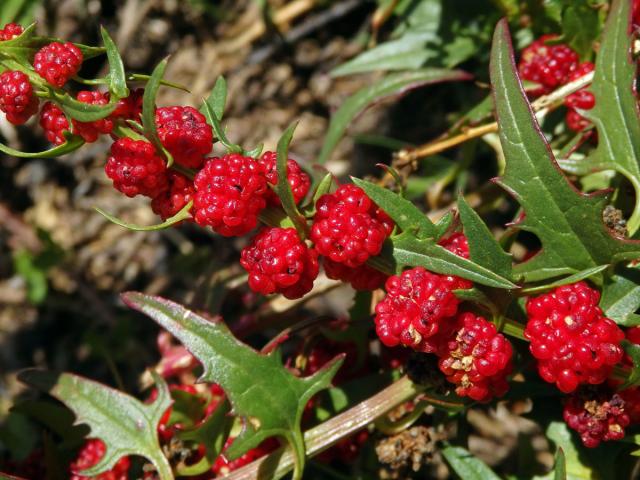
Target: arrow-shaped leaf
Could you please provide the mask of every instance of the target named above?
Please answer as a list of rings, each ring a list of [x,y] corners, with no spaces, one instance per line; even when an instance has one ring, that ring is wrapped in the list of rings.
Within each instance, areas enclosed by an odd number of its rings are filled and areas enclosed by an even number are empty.
[[[158,394],[154,403],[146,404],[124,393],[101,384],[73,374],[66,373],[58,374],[41,370],[31,369],[21,373],[20,378],[23,382],[47,392],[70,408],[76,414],[76,424],[87,424],[91,430],[91,437],[101,439],[106,444],[106,452],[99,462],[90,468],[82,471],[82,475],[93,477],[111,469],[121,457],[129,455],[139,455],[144,457],[155,466],[161,480],[173,480],[174,477],[170,466],[161,449],[157,434],[157,427],[162,416],[172,403],[167,385],[159,375],[152,371]]]
[[[312,376],[304,378],[296,377],[283,366],[279,351],[275,350],[266,355],[260,354],[235,338],[222,321],[210,321],[171,301],[130,291],[122,296],[124,302],[132,308],[146,314],[181,341],[184,345],[203,365],[204,372],[200,380],[218,384],[224,389],[235,413],[246,421],[243,430],[225,454],[232,459],[256,446],[268,437],[277,436],[284,438],[292,447],[296,461],[295,478],[300,478],[304,464],[305,448],[300,426],[301,415],[308,400],[321,390],[327,388],[342,362],[342,357],[337,357],[324,368]]]
[[[528,261],[516,266],[514,271],[528,280],[541,280],[565,274],[571,274],[597,266],[640,257],[640,243],[612,236],[602,220],[602,213],[607,200],[604,194],[585,195],[576,190],[561,172],[549,147],[540,130],[517,76],[507,22],[502,20],[495,30],[491,59],[491,77],[500,132],[500,139],[506,160],[505,175],[498,180],[499,184],[513,195],[524,208],[526,216],[518,226],[537,235],[543,245],[541,252]]]
[[[640,325],[640,316],[636,313],[640,307],[640,270],[637,268],[620,268],[609,278],[604,282],[600,306],[607,317],[612,319],[620,325],[629,327],[633,326]]]

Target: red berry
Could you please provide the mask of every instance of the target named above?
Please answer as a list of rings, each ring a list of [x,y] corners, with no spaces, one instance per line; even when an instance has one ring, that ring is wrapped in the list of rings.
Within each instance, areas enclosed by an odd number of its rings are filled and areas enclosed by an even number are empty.
[[[368,371],[368,366],[366,361],[360,361],[360,353],[358,349],[358,345],[352,341],[344,341],[338,342],[324,337],[314,343],[310,350],[305,353],[301,348],[299,354],[305,361],[301,374],[306,377],[314,374],[323,368],[338,355],[344,354],[345,358],[342,365],[332,380],[334,385],[338,385],[355,377],[363,375]],[[335,324],[328,323],[328,328],[334,328]]]
[[[156,152],[154,148],[150,143],[125,137],[118,140],[111,146],[111,153],[105,166],[106,175],[113,181],[115,188],[131,198],[137,195],[143,195],[154,198],[165,191],[168,187],[168,179],[166,163]]]
[[[193,182],[183,175],[174,171],[168,171],[168,180],[169,188],[153,198],[151,204],[152,210],[164,220],[174,216],[192,200],[195,193],[195,188]]]
[[[451,285],[445,277],[429,272],[420,266],[403,272],[400,276],[392,276],[387,279],[385,286],[388,294],[376,305],[376,331],[382,343],[391,348],[401,344],[423,352],[433,353],[442,348],[442,335],[448,334],[452,323],[451,317],[456,315],[459,302],[453,293]]]
[[[566,393],[572,392],[581,384],[598,384],[604,382],[611,372],[613,366],[622,360],[623,352],[620,343],[624,338],[624,332],[611,320],[603,317],[603,313],[598,306],[599,293],[591,288],[584,281],[559,287],[550,292],[528,300],[526,307],[529,320],[524,332],[525,337],[530,340],[530,351],[538,361],[538,370],[541,377],[549,383],[555,383],[560,390]]]
[[[73,133],[82,137],[86,142],[91,143],[96,141],[100,134],[110,134],[113,128],[113,122],[110,117],[90,122],[82,122],[72,119],[73,127]],[[92,105],[107,105],[109,102],[108,97],[103,93],[95,91],[80,91],[77,95],[78,101]]]
[[[207,124],[204,116],[195,109],[189,106],[171,106],[157,109],[155,116],[158,135],[164,147],[171,153],[176,163],[188,168],[197,169],[201,167],[207,154],[211,151],[213,144],[213,135],[211,126]]]
[[[450,236],[439,241],[439,245],[458,256],[469,260],[469,250],[468,241],[465,235],[459,231]],[[452,289],[469,289],[473,287],[473,282],[457,276],[449,275],[445,277],[452,283]]]
[[[130,466],[130,462],[128,457],[123,457],[116,463],[112,469],[99,475],[92,477],[81,476],[79,473],[83,470],[87,469],[97,464],[105,454],[106,450],[105,444],[100,439],[90,439],[84,444],[75,461],[70,464],[71,480],[127,480]]]
[[[144,91],[141,87],[131,91],[128,97],[119,99],[114,110],[110,116],[113,119],[128,119],[136,121],[140,121],[140,117],[142,112],[142,106]],[[105,93],[107,99],[109,99],[109,93]]]
[[[446,352],[440,356],[439,365],[440,370],[447,376],[447,380],[456,385],[456,393],[460,396],[467,396],[477,401],[484,402],[504,395],[508,389],[507,375],[511,373],[512,367],[511,361],[513,352],[510,342],[501,334],[497,331],[495,325],[481,317],[470,313],[463,313],[456,320],[459,328],[447,345]]]
[[[256,226],[260,212],[265,208],[266,202],[264,196],[268,188],[262,167],[255,159],[237,154],[230,154],[220,158],[213,158],[209,159],[195,177],[195,186],[196,192],[194,200],[195,219],[197,223],[203,226],[210,226],[217,232],[224,236],[238,236],[248,233]]]
[[[262,442],[258,447],[250,450],[235,460],[228,460],[223,453],[216,459],[212,469],[216,475],[226,475],[230,472],[238,469],[273,451],[279,447],[279,442],[273,437],[271,437]],[[226,449],[233,443],[234,437],[228,437],[223,449]]]
[[[626,339],[635,344],[640,345],[640,326],[637,326],[629,328],[625,331],[625,335]]]
[[[297,162],[292,159],[287,159],[287,179],[291,188],[295,203],[298,204],[308,193],[311,183],[309,176],[302,170]],[[271,186],[275,186],[278,182],[277,165],[277,153],[268,151],[264,153],[258,161],[263,165],[267,181]],[[269,189],[266,196],[267,201],[269,204],[277,206],[281,204],[280,200],[277,195],[273,190]]]
[[[29,118],[37,112],[39,103],[37,98],[33,93],[33,88],[27,75],[19,71],[6,71],[0,75],[0,110],[6,113],[7,120],[16,125],[24,124]]]
[[[571,395],[564,404],[563,417],[568,426],[578,432],[584,445],[589,448],[597,447],[601,441],[620,440],[625,436],[625,428],[630,424],[630,418],[626,411],[626,403],[621,395],[601,389],[595,391],[589,389]]]
[[[530,95],[537,96],[547,93],[568,82],[570,73],[578,67],[579,58],[577,53],[565,44],[547,45],[546,42],[557,37],[553,35],[544,35],[523,50],[518,67],[521,78],[540,85],[536,88],[529,90]]]
[[[334,193],[321,196],[316,205],[317,210],[311,232],[311,238],[320,254],[328,257],[335,262],[343,263],[350,267],[356,267],[362,265],[372,256],[378,255],[381,251],[384,240],[389,236],[393,228],[393,223],[389,217],[372,202],[362,189],[354,185],[343,185]]]
[[[573,93],[565,98],[564,102],[568,109],[566,116],[566,120],[568,127],[572,130],[577,132],[585,129],[592,123],[588,120],[578,113],[575,109],[589,110],[595,106],[595,96],[589,91],[584,88]],[[571,81],[576,80],[584,75],[593,71],[595,67],[591,62],[583,62],[571,73],[568,80]]]
[[[79,48],[70,42],[65,43],[53,42],[43,47],[35,54],[33,65],[36,72],[50,84],[59,88],[63,87],[67,82],[71,78],[77,74],[83,61],[83,55]]]
[[[66,141],[63,134],[64,131],[70,131],[69,122],[61,109],[51,102],[46,102],[43,107],[40,116],[40,125],[43,129],[46,137],[49,142],[56,145],[61,145]]]
[[[389,276],[365,264],[355,267],[350,267],[342,263],[335,262],[326,256],[323,261],[325,272],[328,278],[345,282],[350,283],[355,290],[362,291],[370,291],[381,287]]]
[[[265,227],[254,237],[250,245],[242,250],[240,263],[249,274],[248,284],[252,290],[262,294],[281,293],[286,297],[292,299],[301,297],[310,291],[319,271],[317,256],[314,250],[309,248],[300,239],[294,228],[275,228]]]
[[[24,30],[22,26],[18,24],[13,23],[9,23],[4,26],[4,28],[0,30],[0,41],[5,41],[10,40],[21,35]]]

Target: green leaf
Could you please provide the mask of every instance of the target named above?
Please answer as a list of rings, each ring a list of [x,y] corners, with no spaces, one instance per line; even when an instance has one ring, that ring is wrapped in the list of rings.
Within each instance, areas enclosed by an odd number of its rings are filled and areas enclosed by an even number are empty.
[[[621,343],[626,353],[631,359],[633,364],[631,372],[624,383],[619,387],[619,391],[636,386],[640,384],[640,346],[625,339]]]
[[[8,23],[13,22],[21,24],[27,24],[33,21],[33,12],[35,9],[41,2],[40,0],[4,0],[0,5],[0,24],[5,25]]]
[[[504,251],[493,235],[477,213],[470,207],[462,195],[458,195],[458,207],[461,220],[463,225],[463,229],[469,245],[470,259],[477,264],[482,266],[508,279],[512,279],[512,256]]]
[[[197,445],[205,445],[205,453],[202,459],[196,463],[191,465],[178,467],[176,474],[187,476],[198,475],[210,470],[216,459],[222,451],[226,440],[228,438],[233,422],[233,417],[229,415],[230,406],[227,399],[222,404],[217,406],[213,412],[199,424],[191,428],[179,430],[177,434],[178,438],[183,441],[192,442]]]
[[[167,168],[173,164],[173,157],[163,146],[158,136],[155,120],[156,104],[156,99],[157,93],[160,87],[162,78],[166,69],[168,60],[165,58],[154,69],[144,91],[143,100],[143,104],[142,119],[145,135],[155,147],[157,151],[162,153],[167,160]]]
[[[224,390],[233,408],[233,413],[244,419],[244,428],[227,452],[229,458],[235,458],[244,452],[255,447],[268,437],[279,436],[285,439],[292,447],[296,461],[295,478],[299,479],[302,474],[305,448],[300,426],[300,421],[305,405],[311,397],[328,386],[341,364],[343,357],[337,357],[314,375],[304,378],[297,378],[283,366],[279,350],[275,349],[266,355],[260,354],[235,338],[224,323],[219,319],[211,321],[192,312],[180,305],[161,298],[133,292],[122,294],[123,301],[129,306],[147,315],[172,334],[202,363],[204,370],[200,380],[219,384]]]
[[[32,369],[21,373],[19,377],[23,382],[47,392],[70,408],[76,415],[76,424],[87,424],[91,430],[90,437],[102,439],[106,446],[106,453],[97,464],[81,472],[85,476],[94,476],[111,469],[122,456],[137,455],[144,457],[156,467],[161,480],[170,480],[174,478],[169,464],[162,452],[157,435],[157,427],[162,416],[171,404],[169,390],[163,379],[155,372],[151,371],[158,393],[157,399],[152,403],[144,403],[126,394],[96,382],[68,373],[57,374],[40,370]]]
[[[575,0],[563,11],[562,18],[562,41],[567,44],[580,55],[581,60],[587,60],[591,58],[593,50],[593,45],[597,40],[601,32],[600,9],[596,8],[589,0]]]
[[[439,82],[469,80],[469,74],[458,70],[452,70],[432,68],[415,71],[391,74],[372,84],[360,90],[348,98],[332,117],[323,146],[318,158],[318,163],[323,163],[327,161],[348,127],[359,114],[372,104],[393,96],[398,96],[418,87]]]
[[[464,448],[455,446],[447,446],[441,451],[450,466],[461,479],[466,480],[501,480],[487,465]]]
[[[548,438],[555,443],[558,449],[562,449],[565,462],[566,478],[570,480],[589,480],[598,478],[592,468],[582,462],[583,454],[582,449],[579,445],[579,440],[570,431],[565,422],[559,421],[554,421],[549,424],[545,433]],[[556,474],[555,471],[552,475],[544,478],[555,478]]]
[[[126,222],[112,215],[95,206],[95,210],[106,218],[111,222],[133,231],[151,231],[162,230],[170,227],[192,217],[190,211],[193,205],[193,201],[191,201],[173,216],[167,219],[163,222],[159,224],[148,226],[140,226]]]
[[[224,77],[219,76],[212,90],[207,98],[204,102],[208,105],[215,116],[218,120],[222,120],[226,104],[227,94],[227,83]],[[200,108],[200,113],[206,114],[206,108],[203,104]]]
[[[315,210],[316,204],[320,197],[325,194],[329,193],[333,182],[334,177],[331,173],[327,173],[318,184],[315,190],[312,198],[308,204],[305,209],[309,216],[315,215]]]
[[[277,145],[277,163],[276,163],[278,178],[277,184],[275,190],[280,200],[283,209],[287,215],[292,221],[299,235],[303,240],[306,236],[307,225],[305,219],[299,211],[294,199],[292,190],[288,180],[287,170],[288,156],[288,149],[294,133],[297,123],[294,123],[289,126],[280,139]]]
[[[607,269],[610,265],[603,265],[584,270],[575,274],[571,275],[550,283],[522,289],[520,293],[532,294],[552,289],[560,286],[572,284],[589,278]]]
[[[421,266],[431,271],[442,274],[459,276],[487,286],[505,289],[513,289],[518,288],[511,281],[490,270],[471,261],[455,255],[439,245],[432,239],[418,239],[406,233],[389,239],[381,256],[372,258],[369,262],[381,261],[383,265],[371,264],[376,268],[389,272],[398,271],[403,266]]]
[[[65,114],[74,119],[83,122],[90,122],[99,120],[105,118],[115,110],[117,103],[115,99],[111,99],[110,103],[106,105],[98,105],[90,104],[78,101],[67,93],[54,92],[55,101],[61,106]]]
[[[64,132],[64,134],[66,141],[62,144],[48,150],[40,152],[22,152],[9,147],[1,143],[0,144],[0,151],[8,155],[23,158],[56,158],[79,149],[85,143],[83,139],[68,132]]]
[[[452,211],[449,211],[439,219],[435,225],[436,229],[436,240],[440,240],[449,230],[455,218],[455,216]]]
[[[560,170],[546,141],[539,128],[517,76],[507,23],[502,20],[496,28],[492,50],[491,77],[495,99],[500,138],[506,161],[504,176],[497,182],[516,198],[525,210],[525,218],[517,226],[536,235],[542,243],[542,250],[529,261],[516,265],[513,272],[528,281],[542,280],[556,276],[575,273],[605,264],[611,264],[640,256],[640,242],[614,238],[604,224],[602,214],[607,199],[605,194],[584,195],[574,188]]]
[[[554,480],[566,480],[567,478],[566,465],[566,461],[563,449],[562,448],[558,448],[555,459],[554,472]]]
[[[204,110],[204,114],[208,122],[212,127],[216,137],[225,148],[231,153],[240,153],[244,150],[238,145],[233,143],[228,139],[219,119],[218,118],[215,113],[212,106],[208,101],[204,101],[202,107]]]
[[[121,56],[115,44],[111,38],[107,30],[103,27],[101,27],[101,34],[106,51],[109,64],[109,76],[110,84],[109,89],[113,96],[119,99],[129,97],[129,90],[127,86],[125,70]]]
[[[596,161],[600,170],[614,169],[626,177],[634,187],[636,194],[636,200],[634,211],[627,224],[630,237],[640,228],[640,126],[636,96],[633,88],[636,80],[636,63],[631,54],[632,41],[636,36],[630,32],[629,26],[631,11],[631,2],[627,0],[615,0],[612,4],[605,28],[597,58],[594,78],[591,89],[596,99],[596,106],[587,113],[588,117],[596,126],[598,133],[598,146],[590,161]]]
[[[640,316],[635,313],[640,307],[640,271],[636,268],[619,268],[615,274],[606,279],[603,287],[600,305],[607,317],[610,318],[620,325],[628,327],[640,325]]]
[[[420,211],[412,202],[403,198],[395,192],[379,186],[371,182],[352,177],[354,184],[363,189],[368,196],[383,210],[390,216],[402,231],[414,233],[419,238],[436,237],[436,226],[429,219],[424,212]]]

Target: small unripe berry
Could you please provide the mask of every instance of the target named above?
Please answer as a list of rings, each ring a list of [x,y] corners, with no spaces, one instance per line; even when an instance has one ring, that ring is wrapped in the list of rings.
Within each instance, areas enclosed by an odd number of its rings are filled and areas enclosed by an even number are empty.
[[[350,267],[342,263],[335,262],[326,256],[323,260],[325,272],[328,278],[345,282],[350,284],[355,290],[362,291],[370,291],[381,287],[387,279],[387,275],[365,264],[355,267]]]
[[[152,210],[164,220],[174,216],[192,200],[195,193],[195,188],[193,182],[183,175],[174,171],[168,171],[168,179],[169,187],[165,191],[154,197],[151,203]]]
[[[115,188],[131,198],[137,195],[143,195],[154,198],[165,191],[168,187],[168,175],[165,161],[156,152],[153,146],[149,142],[137,140],[125,137],[118,140],[111,145],[111,153],[105,166],[105,171],[107,175],[113,182]]]
[[[32,86],[27,75],[20,71],[5,71],[0,76],[0,110],[7,114],[7,120],[16,125],[24,124],[29,118],[37,112],[39,103],[37,97],[34,95]]]
[[[248,282],[251,289],[256,292],[263,294],[281,293],[287,298],[293,299],[302,297],[311,290],[319,269],[317,255],[313,249],[308,248],[298,235],[294,228],[278,228],[264,227],[253,239],[250,245],[242,250],[240,263],[249,274]]]
[[[362,265],[372,256],[378,255],[381,251],[384,240],[389,236],[393,228],[393,222],[365,193],[362,189],[354,185],[343,185],[334,193],[321,196],[316,205],[316,213],[310,236],[320,254],[325,256],[336,262],[343,263],[350,267],[356,267]]]
[[[83,55],[79,48],[70,42],[65,43],[53,42],[43,47],[35,54],[33,65],[36,72],[50,84],[59,88],[63,87],[67,82],[71,78],[77,74],[83,61]]]
[[[237,154],[230,154],[223,157],[209,159],[195,177],[194,218],[199,225],[210,226],[217,232],[224,236],[238,236],[246,234],[256,226],[260,212],[266,207],[265,195],[268,187],[262,166],[255,159]]]
[[[213,144],[213,135],[211,126],[207,124],[205,117],[193,107],[187,106],[174,106],[158,108],[155,115],[155,119],[158,135],[162,144],[172,155],[176,163],[187,168],[197,169],[201,167],[207,154],[211,151]]]
[[[307,194],[311,184],[309,176],[302,170],[297,162],[292,159],[287,159],[287,179],[292,191],[293,197],[297,205]],[[263,165],[268,184],[274,188],[277,184],[278,180],[277,165],[277,153],[269,151],[263,154],[258,161]],[[269,189],[266,196],[267,202],[271,205],[277,206],[281,204],[280,200],[277,195],[273,190]]]

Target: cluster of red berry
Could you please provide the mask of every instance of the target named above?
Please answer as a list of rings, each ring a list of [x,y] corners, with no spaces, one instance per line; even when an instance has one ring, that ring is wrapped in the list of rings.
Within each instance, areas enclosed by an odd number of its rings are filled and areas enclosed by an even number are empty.
[[[567,45],[556,42],[557,36],[553,35],[543,35],[522,51],[518,69],[522,79],[534,83],[533,87],[527,89],[527,93],[534,98],[546,94],[567,83],[575,80],[594,70],[594,65],[590,62],[584,62],[580,63],[578,54]],[[591,110],[595,105],[595,97],[591,92],[584,88],[566,97],[564,104],[567,108],[566,119],[567,126],[572,130],[578,132],[587,128],[591,123],[580,114],[578,110]]]

